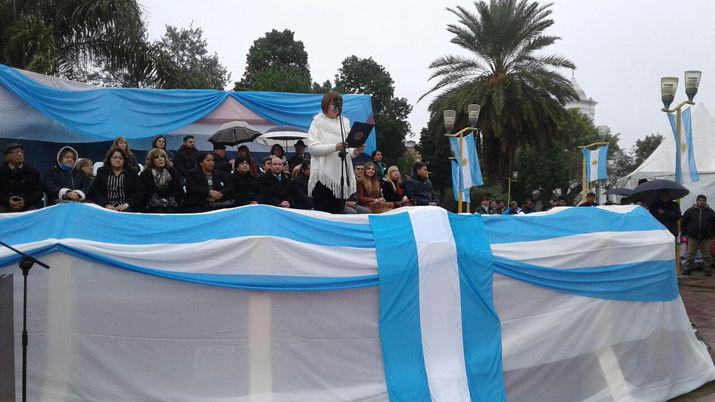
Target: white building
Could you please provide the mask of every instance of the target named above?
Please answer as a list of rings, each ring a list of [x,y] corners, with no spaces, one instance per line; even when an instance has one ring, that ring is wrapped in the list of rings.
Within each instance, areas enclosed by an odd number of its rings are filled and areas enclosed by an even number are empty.
[[[565,105],[565,109],[577,109],[581,113],[586,116],[593,121],[595,121],[595,107],[597,103],[593,98],[588,97],[572,75],[572,77],[570,80],[572,86],[578,97],[577,101],[570,102]]]

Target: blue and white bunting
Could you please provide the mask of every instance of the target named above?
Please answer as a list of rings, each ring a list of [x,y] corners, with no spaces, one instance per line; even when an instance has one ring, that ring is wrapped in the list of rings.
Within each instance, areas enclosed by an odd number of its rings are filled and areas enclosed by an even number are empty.
[[[668,114],[668,118],[673,132],[676,146],[675,181],[680,184],[697,182],[700,180],[695,159],[695,154],[693,146],[691,108],[687,108],[682,112],[681,131],[681,138],[678,142],[677,129],[677,119],[675,114]]]
[[[460,155],[459,139],[455,137],[450,137],[450,145],[453,153],[456,159],[456,170],[453,165],[453,182],[459,182],[458,187],[463,193],[467,193],[471,187],[478,186],[483,184],[483,180],[480,167],[476,149],[476,145],[473,133],[463,137],[462,149]],[[455,180],[454,176],[455,170],[457,171],[459,180]]]
[[[607,161],[608,145],[592,150],[583,147],[582,151],[586,166],[586,174],[587,182],[591,182],[608,178],[607,177]]]

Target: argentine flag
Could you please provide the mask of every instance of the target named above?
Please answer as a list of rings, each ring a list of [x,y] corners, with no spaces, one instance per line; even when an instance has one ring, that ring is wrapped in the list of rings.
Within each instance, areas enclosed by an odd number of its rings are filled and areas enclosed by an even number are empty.
[[[700,180],[695,159],[693,146],[692,133],[692,129],[691,108],[687,108],[682,114],[681,138],[678,142],[677,133],[677,124],[675,114],[668,114],[668,118],[674,135],[676,147],[675,180],[678,184],[697,182]]]
[[[451,160],[452,185],[454,196],[455,201],[458,201],[459,193],[459,177],[460,171],[459,164],[457,160]],[[461,191],[462,193],[462,198],[463,202],[470,203],[470,192],[468,188],[466,188]]]
[[[608,145],[605,145],[594,150],[590,150],[586,148],[582,149],[586,167],[586,174],[587,182],[591,182],[607,178],[607,159]]]
[[[455,137],[450,137],[450,142],[451,148],[455,156],[456,160],[452,165],[453,184],[459,183],[455,186],[455,198],[457,195],[457,186],[463,193],[468,194],[470,187],[482,185],[483,181],[476,149],[476,145],[473,134],[470,134],[463,137],[462,149],[460,154],[459,143],[459,139]],[[457,174],[460,176],[455,176]]]

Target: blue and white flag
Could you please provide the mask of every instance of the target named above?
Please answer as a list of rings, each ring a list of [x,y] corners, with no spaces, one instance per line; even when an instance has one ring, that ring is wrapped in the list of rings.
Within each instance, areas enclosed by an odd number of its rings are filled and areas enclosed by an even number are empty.
[[[451,148],[458,163],[460,190],[464,191],[469,189],[474,186],[478,186],[483,184],[483,180],[479,164],[474,136],[471,134],[464,137],[460,154],[459,139],[455,137],[450,137],[450,142]]]
[[[681,129],[681,138],[678,142],[677,129],[676,114],[668,114],[668,118],[674,135],[676,148],[675,180],[678,184],[697,182],[700,180],[695,159],[692,136],[692,129],[691,108],[687,108],[682,114]]]
[[[459,201],[459,176],[460,172],[458,160],[451,160],[452,184],[453,192],[455,201]],[[461,191],[462,195],[462,201],[470,204],[470,192],[468,188]]]
[[[607,161],[608,145],[606,145],[593,150],[585,148],[582,149],[586,167],[586,174],[587,182],[591,182],[607,178]]]

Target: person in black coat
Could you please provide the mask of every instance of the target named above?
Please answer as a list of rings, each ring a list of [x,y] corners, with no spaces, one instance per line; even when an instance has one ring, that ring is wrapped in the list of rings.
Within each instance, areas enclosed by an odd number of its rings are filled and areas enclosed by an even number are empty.
[[[271,156],[270,171],[263,173],[258,177],[259,189],[258,203],[265,204],[288,208],[292,207],[294,201],[291,193],[290,176],[283,172],[284,166],[283,161],[279,156]]]
[[[227,156],[226,151],[226,146],[218,144],[214,144],[213,149],[214,165],[214,169],[222,171],[228,175],[230,175],[232,170],[232,166]]]
[[[241,206],[251,204],[256,204],[259,191],[259,187],[257,179],[251,172],[251,166],[248,159],[242,156],[238,156],[234,162],[235,170],[232,175],[235,200],[235,206]]]
[[[175,158],[173,152],[167,149],[167,140],[165,136],[163,135],[157,135],[152,141],[152,149],[158,148],[164,150],[166,154],[168,159],[166,160],[173,162]]]
[[[49,205],[61,202],[85,202],[88,196],[91,184],[91,180],[81,171],[75,169],[78,158],[78,152],[69,146],[64,146],[59,151],[57,155],[57,164],[53,166],[45,176],[43,182],[44,191]]]
[[[682,225],[683,231],[688,237],[688,256],[686,268],[683,271],[683,275],[689,275],[694,267],[695,255],[699,249],[703,256],[704,270],[705,276],[711,276],[713,262],[711,254],[712,240],[715,233],[715,212],[707,204],[707,200],[706,196],[701,194],[696,197],[696,204],[684,212],[682,219]]]
[[[409,178],[405,185],[405,192],[412,205],[421,206],[428,205],[439,206],[439,200],[438,196],[434,190],[431,182],[428,177],[429,174],[427,166],[422,162],[416,162],[413,168],[414,178]]]
[[[173,167],[166,153],[163,149],[154,148],[147,155],[145,169],[140,175],[144,191],[145,210],[148,212],[167,213],[176,212],[183,198],[183,193],[178,172]]]
[[[0,212],[18,212],[41,208],[41,202],[43,195],[41,178],[39,172],[31,166],[24,162],[24,149],[22,145],[15,143],[8,143],[4,149],[5,162],[0,168]]]
[[[291,191],[294,202],[293,207],[299,209],[309,210],[313,208],[313,201],[308,192],[308,182],[310,174],[310,159],[306,159],[301,162],[300,167],[296,175],[291,182]]]
[[[198,150],[196,148],[195,138],[189,134],[183,137],[183,144],[176,153],[174,162],[175,168],[184,179],[189,176],[193,170],[197,169],[197,161],[199,154]]]
[[[107,154],[105,158],[103,168],[98,171],[90,190],[91,197],[95,204],[99,205],[108,209],[123,212],[134,212],[142,210],[144,206],[143,188],[142,183],[136,171],[130,167],[128,155],[120,148],[112,148]]]
[[[648,209],[651,214],[675,236],[678,237],[678,229],[677,224],[681,217],[681,211],[679,205],[675,202],[671,200],[670,195],[667,191],[663,191],[658,194],[659,199],[651,204]]]
[[[222,171],[214,169],[214,164],[213,155],[208,153],[201,153],[198,157],[198,169],[193,170],[188,176],[186,182],[187,192],[182,209],[186,212],[202,212],[231,207],[234,205],[233,180]]]
[[[124,151],[128,158],[128,166],[136,172],[139,172],[140,168],[139,164],[129,145],[128,140],[122,136],[118,136],[113,142],[112,146],[110,147],[110,151],[115,148],[119,148]]]

